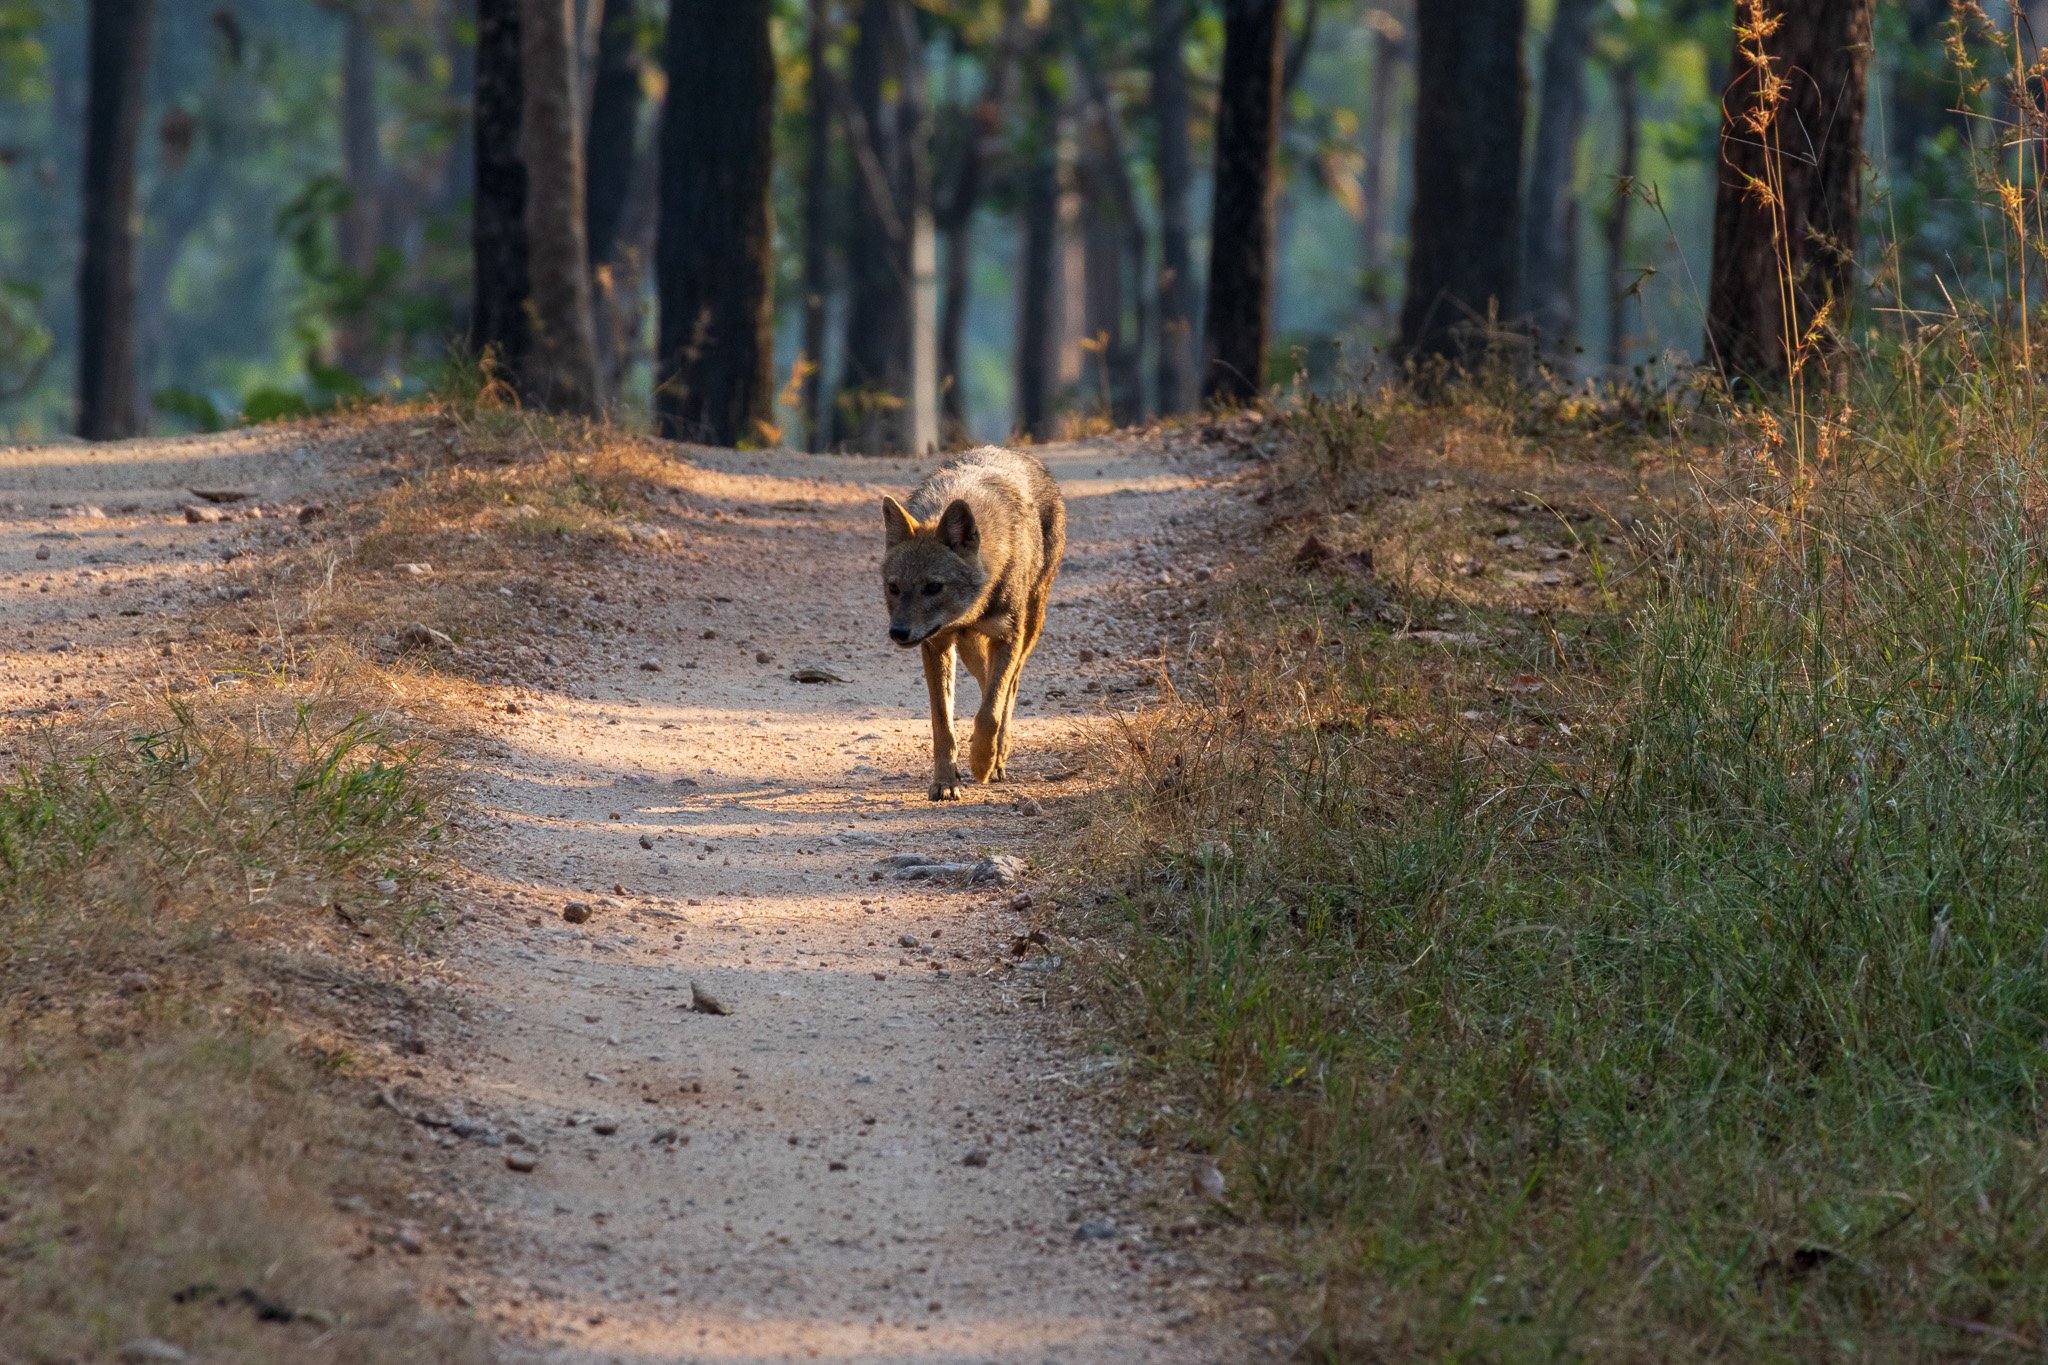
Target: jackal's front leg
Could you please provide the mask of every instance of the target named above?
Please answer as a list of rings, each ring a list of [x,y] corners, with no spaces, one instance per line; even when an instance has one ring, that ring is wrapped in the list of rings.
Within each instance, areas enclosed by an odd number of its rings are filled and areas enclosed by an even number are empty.
[[[949,641],[942,647],[928,640],[920,647],[930,703],[933,744],[933,779],[927,793],[933,801],[959,799],[959,776],[956,764],[956,741],[953,728],[955,661],[954,645]]]

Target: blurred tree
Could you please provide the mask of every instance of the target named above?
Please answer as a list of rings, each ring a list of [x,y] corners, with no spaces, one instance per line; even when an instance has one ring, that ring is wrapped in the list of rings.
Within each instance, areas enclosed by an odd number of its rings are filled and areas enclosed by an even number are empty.
[[[1224,0],[1225,45],[1216,127],[1210,266],[1205,318],[1202,396],[1207,401],[1252,402],[1263,392],[1272,303],[1275,157],[1280,118],[1283,0]]]
[[[773,441],[773,254],[770,188],[776,71],[770,35],[773,0],[671,0],[666,53],[669,91],[664,112],[661,211],[657,250],[660,333],[655,399],[663,435],[725,446]]]
[[[1014,427],[1038,441],[1050,438],[1053,429],[1054,349],[1054,311],[1060,295],[1056,279],[1060,185],[1060,102],[1055,80],[1056,53],[1049,33],[1036,42],[1027,60],[1031,115],[1025,142],[1024,196],[1019,265],[1016,277],[1018,324],[1014,356],[1016,409]]]
[[[1526,85],[1522,53],[1527,0],[1472,0],[1460,5],[1420,3],[1417,10],[1417,101],[1413,134],[1413,199],[1408,277],[1400,331],[1401,346],[1413,355],[1458,357],[1469,329],[1514,306],[1518,295],[1521,210],[1519,188]]]
[[[1529,196],[1525,221],[1525,244],[1521,270],[1526,310],[1544,348],[1556,356],[1568,356],[1576,343],[1579,241],[1576,184],[1576,155],[1586,106],[1586,69],[1595,15],[1604,0],[1558,0],[1545,46],[1535,136],[1530,152]]]
[[[1716,202],[1707,315],[1707,355],[1730,382],[1774,386],[1790,378],[1810,353],[1826,358],[1837,352],[1852,294],[1862,198],[1865,108],[1874,0],[1740,0],[1731,82],[1725,97],[1720,147],[1722,169]]]
[[[1020,48],[1025,39],[1025,0],[1003,0],[994,49],[987,55],[983,87],[973,104],[957,161],[936,219],[945,246],[939,329],[938,362],[948,443],[956,445],[965,441],[967,403],[963,380],[962,350],[968,309],[973,247],[972,225],[983,196],[991,164],[1002,146],[1003,121]]]
[[[1194,273],[1188,199],[1193,176],[1188,129],[1190,110],[1185,50],[1189,17],[1189,0],[1153,0],[1151,11],[1150,76],[1150,115],[1155,143],[1155,166],[1160,225],[1159,267],[1155,282],[1157,332],[1155,397],[1159,411],[1170,415],[1190,410],[1198,399],[1193,320]]]
[[[83,182],[83,247],[79,270],[78,435],[89,440],[108,440],[135,434],[141,427],[136,392],[134,318],[136,279],[136,154],[154,0],[92,0],[90,14],[87,125]]]
[[[342,142],[342,181],[348,195],[338,217],[338,264],[365,279],[374,271],[380,240],[380,210],[382,175],[376,83],[376,45],[366,0],[354,0],[341,6],[343,17],[341,126]],[[368,378],[381,363],[376,331],[369,316],[360,314],[337,321],[334,363],[359,378]]]
[[[525,103],[521,53],[521,0],[476,0],[475,89],[472,114],[474,153],[472,229],[474,289],[469,345],[476,354],[492,356],[505,379],[516,387],[522,387],[531,346],[529,241],[526,212],[529,172],[521,147]]]
[[[1362,258],[1360,274],[1364,303],[1378,310],[1389,294],[1388,281],[1397,155],[1395,148],[1396,104],[1413,59],[1413,0],[1397,0],[1393,3],[1370,10],[1367,20],[1373,30],[1371,80],[1372,86],[1361,128],[1362,155],[1360,231]]]
[[[1614,191],[1604,220],[1604,276],[1607,292],[1607,363],[1611,370],[1620,371],[1626,363],[1628,352],[1627,308],[1636,284],[1626,258],[1630,234],[1631,212],[1638,193],[1641,112],[1637,60],[1633,51],[1625,50],[1612,56],[1608,65],[1613,94],[1618,143]]]
[[[573,412],[595,412],[601,406],[588,256],[574,0],[524,0],[520,21],[524,121],[522,147],[528,170],[526,211],[529,242],[531,341],[523,389],[533,400],[549,408]]]
[[[802,444],[806,450],[821,450],[830,442],[829,424],[821,410],[831,277],[835,181],[832,171],[832,118],[826,92],[833,7],[829,0],[808,0],[806,18],[805,154],[802,194],[802,332],[799,364],[803,367],[797,392]]]
[[[937,278],[931,187],[929,105],[926,97],[923,44],[911,0],[863,0],[846,97],[837,101],[854,165],[854,227],[848,246],[851,281],[845,363],[836,414],[839,437],[872,454],[893,448],[922,452],[937,444]]]
[[[636,0],[602,0],[602,20],[597,43],[586,156],[587,178],[585,198],[589,258],[594,268],[613,261],[637,155],[639,122],[643,93]]]

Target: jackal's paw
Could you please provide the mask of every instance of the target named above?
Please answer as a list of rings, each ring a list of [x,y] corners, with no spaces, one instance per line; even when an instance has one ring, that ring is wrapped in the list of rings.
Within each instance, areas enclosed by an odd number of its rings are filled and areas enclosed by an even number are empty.
[[[931,801],[951,801],[960,799],[959,783],[957,776],[942,778],[935,778],[928,788],[928,796]]]

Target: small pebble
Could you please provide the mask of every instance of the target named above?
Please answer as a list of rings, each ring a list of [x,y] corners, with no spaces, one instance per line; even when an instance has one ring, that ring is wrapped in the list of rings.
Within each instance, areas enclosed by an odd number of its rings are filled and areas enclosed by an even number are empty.
[[[507,1168],[515,1172],[530,1173],[536,1169],[538,1159],[532,1153],[524,1151],[513,1151],[506,1154],[504,1161]]]

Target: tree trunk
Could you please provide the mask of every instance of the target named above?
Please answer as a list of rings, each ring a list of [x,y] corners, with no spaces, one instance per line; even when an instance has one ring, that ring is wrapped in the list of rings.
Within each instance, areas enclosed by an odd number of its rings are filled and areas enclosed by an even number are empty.
[[[844,370],[834,418],[839,438],[867,453],[879,453],[890,445],[891,412],[906,397],[908,340],[908,236],[896,198],[894,113],[885,106],[884,89],[893,72],[893,0],[862,0],[858,34],[851,61],[847,136],[857,161],[868,161],[855,177],[853,224],[848,243],[849,299]]]
[[[1054,371],[1053,338],[1055,309],[1060,293],[1055,277],[1059,232],[1059,197],[1058,105],[1049,70],[1052,58],[1044,43],[1031,59],[1030,88],[1032,111],[1024,192],[1023,228],[1018,283],[1018,342],[1015,362],[1016,428],[1038,441],[1052,436]]]
[[[136,434],[140,427],[135,378],[136,200],[136,147],[143,104],[153,0],[93,0],[89,13],[88,100],[83,178],[83,241],[79,275],[78,434],[88,440],[109,440]]]
[[[1619,135],[1616,187],[1606,224],[1606,277],[1608,293],[1607,362],[1612,371],[1620,372],[1627,363],[1627,304],[1634,287],[1626,261],[1639,156],[1640,96],[1633,58],[1614,63],[1612,77]]]
[[[990,56],[985,84],[973,110],[958,170],[937,219],[945,244],[939,336],[939,368],[942,386],[943,418],[947,439],[954,444],[966,444],[967,416],[962,374],[962,356],[971,277],[973,219],[981,201],[987,166],[998,149],[1023,26],[1024,0],[1004,0],[1003,16],[995,50]]]
[[[500,377],[517,389],[522,388],[531,347],[529,245],[526,211],[528,168],[521,149],[524,112],[520,0],[476,0],[476,68],[472,119],[474,146],[472,237],[474,285],[470,335],[471,350],[480,358],[491,357]]]
[[[907,205],[910,234],[908,257],[909,393],[900,438],[901,448],[921,457],[939,449],[939,295],[931,152],[931,114],[922,41],[911,0],[899,0],[893,8],[900,54],[898,121],[901,136],[899,202]]]
[[[807,27],[806,154],[803,187],[803,241],[802,274],[803,302],[802,362],[809,367],[799,388],[799,410],[804,448],[816,452],[829,444],[829,424],[819,407],[825,387],[824,365],[830,289],[833,191],[829,102],[825,97],[831,0],[809,0]]]
[[[1418,55],[1410,261],[1401,324],[1401,345],[1413,355],[1458,357],[1473,329],[1516,303],[1520,234],[1519,176],[1526,85],[1522,56],[1527,0],[1472,0],[1464,5],[1418,4]]]
[[[1525,287],[1525,309],[1545,349],[1554,355],[1569,356],[1576,341],[1577,301],[1571,288],[1577,256],[1575,198],[1576,152],[1584,117],[1586,61],[1591,42],[1594,12],[1601,0],[1559,0],[1545,46],[1539,108],[1531,159],[1522,274]]]
[[[664,111],[662,201],[656,253],[661,332],[655,402],[663,435],[722,446],[761,441],[774,416],[771,181],[775,67],[769,34],[773,0],[674,0],[667,25],[668,92]]]
[[[1085,333],[1108,343],[1100,357],[1109,374],[1109,417],[1120,426],[1142,421],[1145,409],[1140,356],[1148,329],[1147,291],[1141,287],[1126,293],[1126,283],[1141,280],[1145,266],[1146,233],[1138,211],[1138,195],[1130,177],[1125,134],[1113,92],[1098,66],[1075,9],[1074,57],[1089,107],[1085,175],[1087,199],[1085,241]],[[1126,312],[1131,313],[1129,331],[1125,328]]]
[[[1399,84],[1412,55],[1412,15],[1406,19],[1389,9],[1375,10],[1372,77],[1373,85],[1362,129],[1362,171],[1363,201],[1360,226],[1362,251],[1361,290],[1364,302],[1377,313],[1388,297],[1387,265],[1391,252],[1388,231],[1395,189],[1394,127]]]
[[[1888,168],[1895,178],[1911,174],[1923,146],[1933,140],[1944,126],[1955,126],[1967,143],[1968,122],[1951,112],[1959,97],[1956,79],[1943,48],[1943,33],[1951,12],[1950,0],[1901,0],[1900,9],[1904,30],[1903,40],[1891,71],[1891,96],[1885,149]]]
[[[1170,415],[1187,411],[1197,402],[1193,294],[1194,283],[1188,201],[1192,173],[1188,135],[1189,97],[1184,53],[1190,0],[1153,0],[1152,19],[1150,115],[1154,128],[1160,219],[1160,265],[1155,285],[1158,338],[1156,357],[1156,401],[1159,412]]]
[[[374,270],[380,239],[382,174],[376,94],[376,45],[363,2],[349,5],[344,21],[341,120],[344,181],[350,198],[337,224],[337,247],[341,266],[365,278]],[[337,327],[335,364],[359,378],[368,379],[381,363],[373,318],[360,314],[342,319]]]
[[[443,0],[441,48],[449,69],[447,113],[456,129],[451,150],[444,163],[441,180],[435,191],[433,211],[437,215],[446,215],[460,210],[474,192],[475,159],[467,150],[474,137],[471,123],[476,87],[476,42],[468,39],[463,31],[476,29],[476,0]]]
[[[1782,23],[1760,43],[1772,75],[1788,82],[1777,108],[1767,108],[1761,74],[1738,36],[1732,81],[1725,96],[1706,326],[1708,353],[1731,384],[1743,382],[1770,387],[1785,383],[1808,354],[1807,336],[1824,359],[1838,352],[1845,311],[1851,306],[1862,194],[1864,119],[1874,0],[1745,0]],[[1771,188],[1767,197],[1749,187],[1760,183]]]
[[[1252,402],[1263,392],[1271,311],[1276,144],[1279,125],[1283,0],[1224,0],[1225,43],[1215,137],[1214,195],[1209,280],[1205,317],[1202,397],[1207,401]]]
[[[523,149],[529,170],[527,213],[530,253],[532,337],[526,389],[532,399],[548,409],[590,414],[600,409],[586,225],[583,214],[585,194],[573,0],[524,0],[520,37],[525,81]]]
[[[637,157],[637,137],[642,101],[641,67],[636,50],[636,0],[604,0],[596,57],[587,148],[586,220],[590,263],[595,267],[612,262]]]

